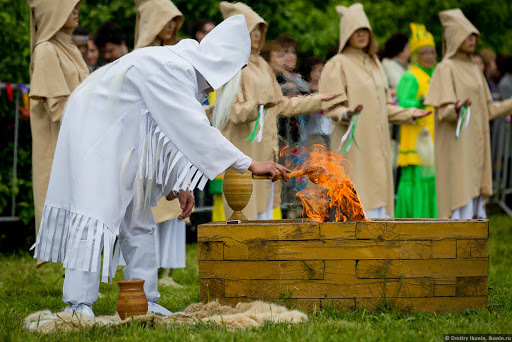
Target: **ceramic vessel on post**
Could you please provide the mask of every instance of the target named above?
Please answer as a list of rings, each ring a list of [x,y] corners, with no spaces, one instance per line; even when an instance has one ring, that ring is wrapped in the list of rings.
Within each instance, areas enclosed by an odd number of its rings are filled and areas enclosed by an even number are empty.
[[[131,316],[143,315],[147,313],[148,307],[148,303],[143,288],[144,280],[127,280],[123,281],[117,281],[120,288],[117,303],[117,311],[121,319],[125,319]]]
[[[246,172],[242,174],[232,170],[228,169],[225,173],[223,181],[223,190],[227,203],[234,212],[233,213],[229,220],[248,220],[243,214],[242,211],[246,206],[252,194],[253,188],[253,180],[251,176],[251,172]]]

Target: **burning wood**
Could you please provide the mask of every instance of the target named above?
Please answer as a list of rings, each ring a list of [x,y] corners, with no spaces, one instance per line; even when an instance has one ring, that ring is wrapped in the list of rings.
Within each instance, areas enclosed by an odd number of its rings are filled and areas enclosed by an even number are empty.
[[[351,222],[369,220],[365,217],[365,213],[358,196],[350,179],[350,173],[351,164],[345,159],[329,151],[321,145],[314,145],[311,150],[304,148],[291,150],[289,146],[284,147],[281,151],[281,156],[293,153],[299,153],[304,161],[300,166],[298,170],[306,170],[304,173],[317,185],[304,190],[298,191],[296,195],[300,198],[303,206],[303,216],[310,218],[316,222]],[[292,165],[285,165],[289,167]]]

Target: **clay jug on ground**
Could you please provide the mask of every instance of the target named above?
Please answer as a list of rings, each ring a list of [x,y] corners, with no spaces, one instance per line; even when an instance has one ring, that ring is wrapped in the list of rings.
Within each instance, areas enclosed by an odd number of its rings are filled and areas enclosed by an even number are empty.
[[[117,301],[117,311],[121,319],[125,319],[132,316],[143,315],[147,313],[148,309],[148,303],[143,288],[144,280],[126,280],[124,281],[118,281],[118,283],[120,290]]]

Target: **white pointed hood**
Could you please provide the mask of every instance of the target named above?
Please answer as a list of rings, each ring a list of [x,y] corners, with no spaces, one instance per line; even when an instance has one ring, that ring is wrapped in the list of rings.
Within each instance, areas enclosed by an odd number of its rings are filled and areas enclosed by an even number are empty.
[[[234,77],[237,72],[247,65],[251,50],[251,42],[245,19],[243,15],[236,15],[225,20],[217,26],[199,43],[191,39],[186,39],[169,48],[175,53],[182,57],[193,65],[195,69],[199,72],[214,89],[218,89]]]

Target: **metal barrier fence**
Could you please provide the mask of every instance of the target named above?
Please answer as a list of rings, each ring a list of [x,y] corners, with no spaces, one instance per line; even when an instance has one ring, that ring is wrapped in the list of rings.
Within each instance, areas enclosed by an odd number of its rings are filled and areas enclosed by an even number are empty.
[[[20,112],[19,108],[20,104],[20,96],[22,96],[22,91],[20,87],[12,86],[15,108],[14,113],[15,117],[14,122],[14,133],[13,156],[12,172],[11,193],[11,205],[10,216],[0,216],[0,222],[7,222],[18,221],[19,219],[16,214],[16,196],[17,176],[18,154],[18,147],[19,125],[19,118]],[[7,85],[2,83],[0,86],[1,91],[7,89]]]
[[[508,215],[512,217],[512,209],[510,205],[512,201],[512,190],[512,158],[511,154],[512,146],[512,127],[511,116],[494,121],[492,126],[491,139],[491,153],[493,177],[493,195],[490,200],[493,203],[495,203],[501,207]]]

